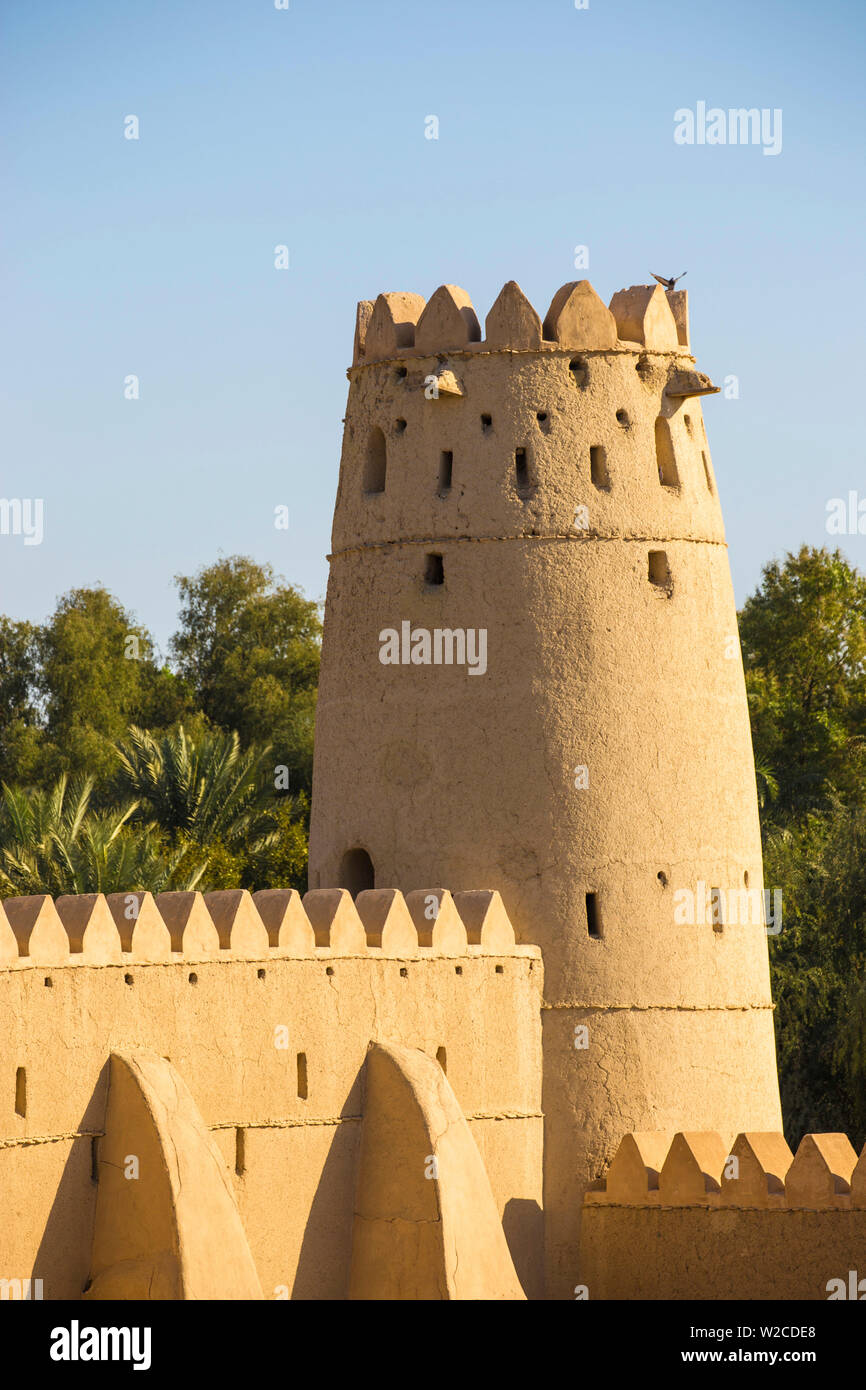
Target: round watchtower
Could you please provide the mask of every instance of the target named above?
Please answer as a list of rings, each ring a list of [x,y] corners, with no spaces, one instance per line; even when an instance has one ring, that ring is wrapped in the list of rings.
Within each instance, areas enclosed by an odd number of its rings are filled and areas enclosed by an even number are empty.
[[[685,293],[639,286],[615,295],[608,309],[585,280],[559,290],[543,323],[515,283],[506,285],[487,317],[485,339],[467,296],[453,285],[439,288],[427,304],[416,294],[387,294],[359,307],[334,524],[317,720],[310,854],[310,887],[498,888],[522,941],[540,943],[544,956],[545,1221],[549,1297],[570,1296],[579,1276],[578,1247],[581,1193],[602,1172],[624,1132],[652,1130],[772,1130],[781,1128],[765,931],[757,905],[762,866],[753,759],[724,529],[699,398],[715,390],[690,356]]]

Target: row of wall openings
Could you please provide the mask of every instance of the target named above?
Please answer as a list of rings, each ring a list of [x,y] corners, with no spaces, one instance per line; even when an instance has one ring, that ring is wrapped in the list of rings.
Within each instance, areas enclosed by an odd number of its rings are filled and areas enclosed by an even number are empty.
[[[383,431],[375,426],[369,436],[364,472],[364,492],[369,495],[380,494],[385,491],[387,472],[387,446]],[[655,446],[658,475],[661,485],[673,489],[679,488],[680,482],[669,422],[661,416],[655,422]],[[530,497],[537,486],[529,449],[523,445],[515,450],[515,481],[518,494],[522,497]],[[601,489],[610,490],[610,480],[604,447],[597,445],[590,448],[591,477],[594,484]],[[440,454],[438,477],[438,493],[443,496],[451,490],[453,478],[453,450],[443,450]],[[701,454],[708,491],[714,492],[706,452]],[[629,423],[626,411],[620,410],[616,412],[617,422],[626,427]],[[485,432],[492,428],[492,418],[488,415],[482,415],[482,428]],[[538,420],[543,424],[549,420],[546,412],[538,412]],[[691,419],[686,415],[687,428],[691,434]],[[405,420],[396,422],[405,429]]]

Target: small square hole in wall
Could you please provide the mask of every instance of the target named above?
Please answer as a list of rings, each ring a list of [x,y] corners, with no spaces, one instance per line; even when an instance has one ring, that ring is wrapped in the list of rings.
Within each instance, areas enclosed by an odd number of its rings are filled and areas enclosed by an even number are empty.
[[[493,424],[491,415],[486,413],[481,415],[481,428],[483,433],[488,433],[492,431]]]
[[[424,577],[427,584],[433,586],[438,586],[444,584],[444,569],[443,558],[441,554],[431,553],[426,556]]]
[[[650,583],[657,588],[670,592],[672,585],[672,580],[666,551],[650,551],[648,557],[648,578]]]
[[[401,434],[405,432],[407,427],[407,421],[403,418],[398,418],[395,422],[395,431],[397,434]]]

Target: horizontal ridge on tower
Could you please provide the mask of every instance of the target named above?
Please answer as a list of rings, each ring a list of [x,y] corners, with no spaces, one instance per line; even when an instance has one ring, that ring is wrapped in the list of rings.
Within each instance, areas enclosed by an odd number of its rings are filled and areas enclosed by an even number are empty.
[[[453,894],[442,887],[416,890],[405,897],[397,888],[361,891],[355,901],[346,889],[313,890],[302,896],[294,889],[264,889],[253,894],[241,889],[212,892],[140,892],[63,896],[54,901],[49,895],[10,898],[0,902],[0,970],[50,966],[105,966],[129,963],[168,964],[179,960],[266,959],[270,953],[309,958],[322,953],[341,955],[393,955],[538,954],[535,948],[516,947],[514,931],[498,891],[478,890]]]
[[[353,366],[367,365],[406,356],[430,356],[458,352],[505,352],[553,350],[557,349],[598,351],[640,348],[661,353],[689,354],[687,291],[664,291],[660,285],[638,285],[616,292],[607,307],[587,279],[564,284],[553,297],[543,321],[516,281],[507,282],[487,315],[483,339],[477,314],[467,293],[456,285],[441,285],[428,301],[414,292],[385,292],[374,301],[362,300],[357,305]]]

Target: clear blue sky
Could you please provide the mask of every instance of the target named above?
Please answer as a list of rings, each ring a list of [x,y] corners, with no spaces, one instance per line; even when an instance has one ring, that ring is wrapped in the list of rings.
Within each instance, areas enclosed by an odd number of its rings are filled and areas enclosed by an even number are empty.
[[[295,0],[282,12],[270,0],[8,1],[2,7],[3,239],[2,496],[44,498],[45,540],[37,547],[0,535],[0,613],[42,621],[66,589],[102,581],[164,644],[177,612],[172,577],[237,551],[268,561],[311,596],[323,597],[356,300],[393,288],[427,295],[442,281],[463,285],[482,319],[505,280],[516,278],[542,314],[559,284],[587,274],[605,300],[619,287],[688,269],[693,346],[702,371],[739,377],[740,400],[709,399],[704,411],[725,514],[738,602],[753,589],[766,560],[804,542],[826,544],[826,500],[866,486],[863,437],[864,34],[863,0],[734,0],[685,6],[678,0],[595,0],[582,12],[569,0]],[[783,151],[775,158],[752,146],[676,146],[673,112],[697,105],[783,109]],[[851,559],[866,571],[866,535],[840,541]],[[273,507],[290,506],[290,530],[274,530]],[[289,245],[290,270],[274,270],[274,245]],[[589,246],[589,271],[573,269],[574,245]],[[124,400],[126,375],[140,376],[141,399]],[[140,140],[124,139],[124,117],[139,117]],[[423,138],[428,114],[440,119],[439,141]]]

